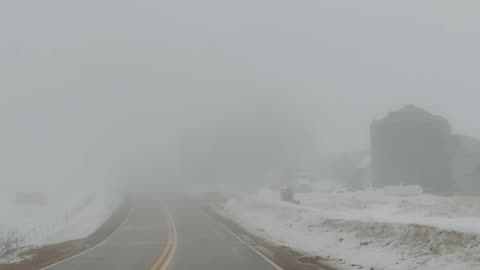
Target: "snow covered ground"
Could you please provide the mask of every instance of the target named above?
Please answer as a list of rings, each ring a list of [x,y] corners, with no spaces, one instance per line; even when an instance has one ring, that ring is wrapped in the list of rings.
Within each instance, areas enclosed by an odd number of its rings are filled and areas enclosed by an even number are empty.
[[[310,256],[321,256],[324,263],[330,264],[341,269],[367,269],[404,270],[408,269],[437,270],[453,270],[480,269],[480,198],[455,196],[445,197],[421,194],[417,189],[390,188],[385,190],[354,192],[340,192],[330,191],[296,194],[295,199],[301,201],[299,205],[292,204],[280,201],[278,192],[262,190],[254,194],[242,194],[232,195],[225,205],[219,210],[221,214],[237,222],[253,234],[277,244],[288,246]]]
[[[92,233],[104,223],[121,202],[122,197],[103,190],[97,190],[67,189],[65,190],[58,190],[48,194],[48,203],[44,205],[34,205],[20,204],[16,202],[16,196],[15,192],[2,192],[0,195],[0,239],[4,239],[9,234],[14,234],[19,241],[19,246],[38,246],[62,242],[75,239],[80,239],[86,237]]]

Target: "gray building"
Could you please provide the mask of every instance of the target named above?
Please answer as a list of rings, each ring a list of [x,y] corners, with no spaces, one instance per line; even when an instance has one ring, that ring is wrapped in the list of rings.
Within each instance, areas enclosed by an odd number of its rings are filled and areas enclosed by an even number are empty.
[[[412,105],[408,105],[398,111],[392,112],[383,119],[374,121],[371,126],[371,148],[373,185],[379,187],[390,185],[421,185],[427,192],[442,193],[452,193],[452,138],[450,125],[446,119],[433,115],[422,109]]]
[[[454,153],[453,158],[453,177],[456,190],[462,194],[473,195],[480,195],[480,141],[472,137],[463,135],[454,135],[453,138]]]

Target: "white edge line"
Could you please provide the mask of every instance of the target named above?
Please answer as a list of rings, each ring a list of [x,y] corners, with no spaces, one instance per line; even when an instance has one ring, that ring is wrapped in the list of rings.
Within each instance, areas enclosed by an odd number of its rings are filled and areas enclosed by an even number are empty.
[[[221,224],[223,227],[225,229],[231,234],[238,240],[266,261],[276,269],[279,270],[285,270],[281,267],[271,259],[256,249],[244,240],[229,228],[222,222],[218,221],[217,223]],[[202,212],[210,218],[212,218],[212,217],[203,211]]]
[[[125,219],[119,227],[106,238],[94,246],[84,251],[67,258],[64,259],[55,263],[40,269],[38,270],[45,270],[50,269],[61,264],[86,254],[87,253],[101,246],[102,245],[118,233],[124,227],[128,220],[131,212],[132,212],[134,207],[134,203],[132,201],[132,204],[127,215]]]

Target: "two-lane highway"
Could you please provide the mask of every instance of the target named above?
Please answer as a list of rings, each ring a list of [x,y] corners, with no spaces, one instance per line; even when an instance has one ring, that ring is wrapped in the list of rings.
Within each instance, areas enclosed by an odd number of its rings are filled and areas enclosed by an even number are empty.
[[[238,270],[242,269],[261,270],[278,270],[278,268],[263,258],[239,240],[221,224],[216,220],[206,215],[198,206],[187,200],[174,200],[164,203],[154,200],[137,200],[125,224],[115,234],[100,245],[90,251],[58,264],[47,269],[56,270],[79,270],[94,269],[117,270],[187,270],[191,269],[204,270]]]

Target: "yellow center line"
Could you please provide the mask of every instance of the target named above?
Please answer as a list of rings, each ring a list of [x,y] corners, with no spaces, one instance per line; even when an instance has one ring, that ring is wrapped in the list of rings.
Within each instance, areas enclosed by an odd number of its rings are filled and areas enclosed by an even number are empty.
[[[176,228],[173,219],[168,209],[165,206],[165,211],[167,215],[169,226],[169,232],[168,241],[166,246],[154,265],[152,266],[151,270],[166,270],[174,256],[176,249],[176,241],[177,243],[176,237],[177,239]]]
[[[171,217],[172,227],[171,226],[172,230],[171,236],[172,234],[172,240],[170,248],[170,251],[164,263],[160,269],[161,270],[166,270],[172,261],[176,251],[177,243],[177,237],[176,228],[172,218]]]

